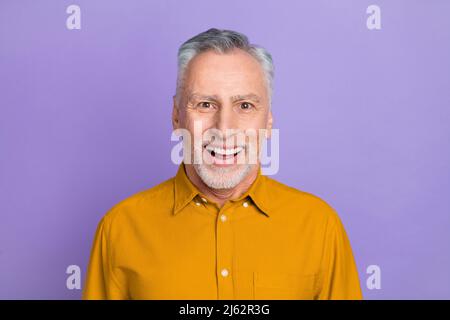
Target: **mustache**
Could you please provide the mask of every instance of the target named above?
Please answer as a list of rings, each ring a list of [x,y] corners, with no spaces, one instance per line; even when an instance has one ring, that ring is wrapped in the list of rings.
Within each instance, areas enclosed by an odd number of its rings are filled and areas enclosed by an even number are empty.
[[[211,147],[224,148],[224,149],[232,147],[236,148],[237,147],[241,147],[245,148],[249,143],[246,137],[245,137],[234,135],[235,136],[224,137],[226,138],[216,136],[212,136],[208,139],[202,141],[201,145],[204,147],[208,146]]]

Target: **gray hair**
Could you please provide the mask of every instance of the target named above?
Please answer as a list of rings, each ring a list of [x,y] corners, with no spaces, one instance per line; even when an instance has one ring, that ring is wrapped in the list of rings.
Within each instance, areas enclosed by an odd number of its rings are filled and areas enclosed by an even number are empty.
[[[178,70],[176,90],[176,96],[179,102],[180,94],[184,80],[184,75],[190,61],[197,55],[203,52],[212,50],[218,53],[224,54],[234,49],[240,49],[248,53],[256,59],[260,64],[266,79],[266,84],[269,92],[269,107],[271,104],[271,100],[273,89],[274,68],[271,54],[265,49],[259,46],[250,43],[247,36],[238,32],[230,30],[221,30],[212,28],[195,36],[183,43],[178,50]]]

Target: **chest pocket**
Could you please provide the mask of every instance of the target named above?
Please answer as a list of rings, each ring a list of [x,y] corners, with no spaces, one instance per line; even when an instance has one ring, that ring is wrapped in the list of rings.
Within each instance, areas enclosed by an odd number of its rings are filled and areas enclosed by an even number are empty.
[[[267,272],[253,272],[253,289],[254,299],[259,300],[309,300],[314,299],[315,293],[315,285],[316,277],[314,274],[310,275],[291,273]]]

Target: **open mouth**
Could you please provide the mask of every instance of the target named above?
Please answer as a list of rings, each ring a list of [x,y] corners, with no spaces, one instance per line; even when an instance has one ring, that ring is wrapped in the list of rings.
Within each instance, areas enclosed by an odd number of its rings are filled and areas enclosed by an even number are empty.
[[[230,161],[231,159],[235,159],[245,148],[242,146],[232,148],[228,148],[216,147],[211,145],[207,145],[203,147],[205,148],[205,150],[215,159],[223,161],[227,160]]]

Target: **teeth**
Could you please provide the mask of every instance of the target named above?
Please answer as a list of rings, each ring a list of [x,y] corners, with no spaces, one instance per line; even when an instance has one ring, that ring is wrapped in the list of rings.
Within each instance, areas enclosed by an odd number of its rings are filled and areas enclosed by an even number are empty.
[[[210,152],[214,151],[214,153],[222,156],[226,156],[235,154],[241,152],[243,149],[243,147],[238,147],[230,149],[226,149],[215,147],[210,146],[206,146],[206,150]]]

